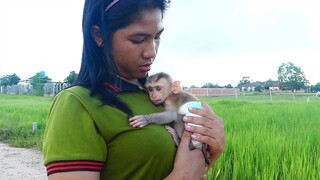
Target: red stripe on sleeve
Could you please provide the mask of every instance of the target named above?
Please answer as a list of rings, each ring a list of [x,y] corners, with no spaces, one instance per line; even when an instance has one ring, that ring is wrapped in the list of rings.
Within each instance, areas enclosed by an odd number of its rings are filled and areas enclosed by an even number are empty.
[[[104,166],[104,162],[98,161],[79,160],[75,160],[77,161],[58,161],[52,162],[46,165],[47,171],[47,175],[48,175],[59,172],[79,171],[102,171]]]

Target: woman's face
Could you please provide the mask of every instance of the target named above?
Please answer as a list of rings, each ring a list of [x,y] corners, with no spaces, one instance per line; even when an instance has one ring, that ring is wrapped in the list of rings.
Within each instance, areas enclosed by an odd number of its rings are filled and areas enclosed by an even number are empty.
[[[151,68],[151,66],[156,56],[159,46],[161,33],[164,31],[162,20],[162,15],[161,11],[157,9],[152,9],[154,10],[149,10],[142,13],[140,18],[134,21],[133,23],[122,29],[115,31],[112,41],[112,45],[111,52],[116,63],[121,77],[127,80],[131,80],[138,79],[144,77]]]

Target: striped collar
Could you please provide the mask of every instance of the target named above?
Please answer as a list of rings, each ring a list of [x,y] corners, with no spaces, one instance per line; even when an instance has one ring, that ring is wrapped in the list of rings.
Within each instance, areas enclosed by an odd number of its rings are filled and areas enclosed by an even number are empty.
[[[109,88],[115,91],[117,94],[123,92],[129,92],[138,91],[144,88],[138,86],[138,85],[130,83],[122,79],[120,81],[120,86],[117,86],[108,82],[104,82],[104,86],[105,85]],[[147,76],[143,78],[138,80],[142,86],[143,85],[144,85],[146,81],[147,77]]]

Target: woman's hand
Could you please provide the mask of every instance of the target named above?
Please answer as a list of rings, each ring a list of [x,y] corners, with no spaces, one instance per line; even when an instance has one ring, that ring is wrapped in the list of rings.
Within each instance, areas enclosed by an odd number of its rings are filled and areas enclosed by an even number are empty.
[[[191,108],[189,109],[190,113],[196,114],[202,117],[190,117],[184,116],[183,121],[186,123],[190,123],[197,124],[202,126],[204,127],[198,127],[194,126],[186,125],[186,130],[192,133],[197,133],[191,135],[191,138],[200,142],[205,143],[208,145],[208,149],[207,149],[210,154],[210,158],[211,166],[212,166],[225,149],[225,136],[223,122],[221,118],[214,114],[212,110],[206,103],[202,103],[203,108],[205,109]]]
[[[199,149],[189,150],[189,145],[191,138],[191,133],[187,131],[184,131],[176,154],[173,171],[164,179],[168,180],[172,179],[173,180],[182,179],[189,180],[200,180],[205,179],[205,174],[208,170],[208,168],[204,160],[202,152]]]

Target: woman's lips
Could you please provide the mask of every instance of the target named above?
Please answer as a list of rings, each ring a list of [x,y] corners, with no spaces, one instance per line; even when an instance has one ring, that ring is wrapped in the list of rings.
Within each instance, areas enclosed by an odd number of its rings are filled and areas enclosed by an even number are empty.
[[[147,65],[143,65],[139,67],[142,71],[146,72],[150,71],[151,67],[151,64],[145,64]]]

